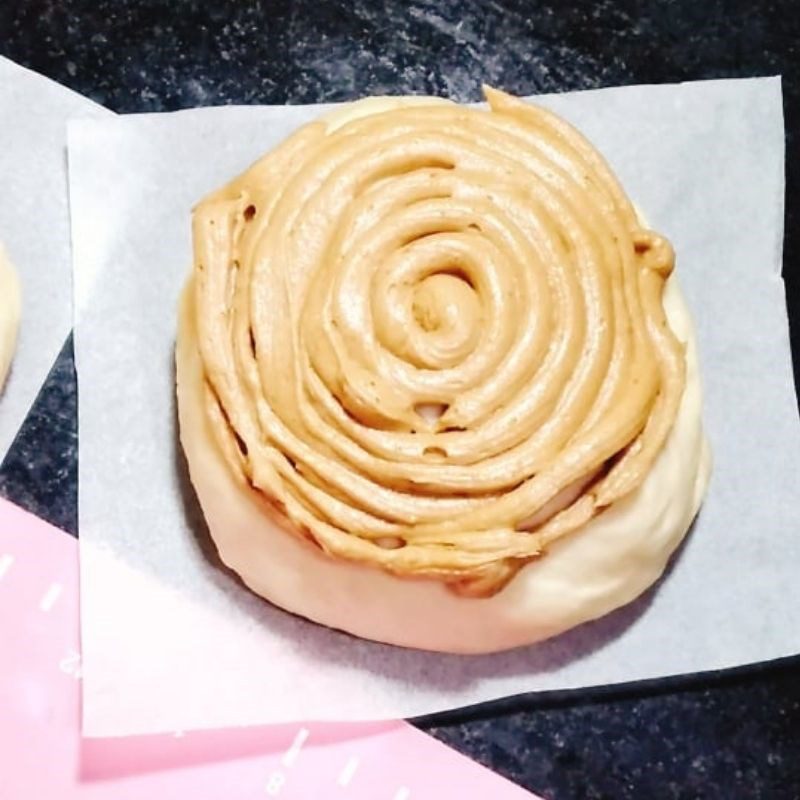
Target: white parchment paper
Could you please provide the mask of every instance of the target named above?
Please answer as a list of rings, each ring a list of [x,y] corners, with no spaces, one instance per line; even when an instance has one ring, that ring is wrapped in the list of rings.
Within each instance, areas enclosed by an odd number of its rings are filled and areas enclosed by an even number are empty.
[[[72,327],[72,301],[66,141],[66,121],[73,116],[111,116],[109,112],[87,99],[0,56],[0,242],[4,244],[20,278],[23,304],[17,351],[5,389],[0,394],[0,461],[10,445]]]
[[[539,99],[578,125],[604,151],[653,226],[671,239],[678,254],[678,272],[696,318],[706,393],[706,421],[717,463],[711,489],[696,527],[665,580],[632,606],[542,645],[487,657],[459,657],[413,652],[356,640],[290,616],[249,594],[213,563],[207,538],[195,531],[197,507],[185,480],[176,441],[172,360],[177,299],[190,262],[190,208],[201,196],[229,179],[300,124],[319,113],[319,108],[227,108],[76,122],[69,131],[76,298],[82,310],[75,333],[80,399],[80,496],[84,733],[98,736],[307,719],[359,719],[416,715],[521,692],[603,684],[732,666],[800,652],[800,594],[796,590],[800,553],[797,517],[800,482],[800,430],[792,384],[781,265],[784,136],[779,78],[610,89]]]

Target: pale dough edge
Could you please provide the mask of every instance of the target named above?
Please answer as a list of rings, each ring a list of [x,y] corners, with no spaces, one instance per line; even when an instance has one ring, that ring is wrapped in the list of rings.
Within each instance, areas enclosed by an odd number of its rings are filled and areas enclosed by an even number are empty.
[[[19,282],[16,273],[9,260],[4,247],[0,243],[0,390],[2,390],[6,380],[16,346],[19,325],[21,313],[21,294]]]

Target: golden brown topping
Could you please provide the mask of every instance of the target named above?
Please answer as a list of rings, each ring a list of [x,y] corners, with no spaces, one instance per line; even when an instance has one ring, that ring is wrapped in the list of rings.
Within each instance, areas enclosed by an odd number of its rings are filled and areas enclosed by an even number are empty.
[[[640,485],[672,426],[683,390],[685,354],[666,322],[660,295],[674,260],[668,241],[641,227],[634,209],[601,156],[581,135],[554,114],[487,88],[488,111],[446,103],[354,104],[350,118],[342,113],[304,127],[194,211],[195,315],[205,376],[208,418],[232,471],[258,496],[284,510],[292,529],[333,556],[379,566],[397,575],[436,577],[463,594],[490,595],[558,537],[570,533]]]

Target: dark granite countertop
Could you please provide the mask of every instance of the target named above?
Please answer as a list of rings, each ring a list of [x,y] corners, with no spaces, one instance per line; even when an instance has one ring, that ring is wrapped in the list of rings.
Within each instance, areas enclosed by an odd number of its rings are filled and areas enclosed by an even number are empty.
[[[350,99],[366,93],[426,92],[474,101],[484,81],[518,93],[570,90],[622,84],[783,73],[788,144],[787,218],[784,274],[790,310],[796,376],[800,339],[800,7],[797,0],[620,2],[493,0],[393,0],[232,2],[184,0],[22,0],[0,4],[0,52],[120,112],[165,110],[220,103],[292,103]],[[515,699],[418,722],[420,727],[520,784],[554,800],[586,798],[754,798],[797,800],[800,796],[800,658],[728,672],[608,689]],[[76,383],[69,340],[0,471],[0,492],[69,531],[76,530]]]

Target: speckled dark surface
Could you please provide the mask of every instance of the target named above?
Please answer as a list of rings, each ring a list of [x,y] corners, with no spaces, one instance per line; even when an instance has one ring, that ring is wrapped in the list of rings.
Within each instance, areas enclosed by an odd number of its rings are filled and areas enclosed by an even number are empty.
[[[277,0],[262,3],[173,0],[24,0],[0,4],[0,52],[120,112],[167,110],[202,104],[310,102],[347,99],[366,93],[429,92],[476,100],[482,80],[519,93],[568,90],[620,84],[783,73],[788,142],[787,223],[785,270],[795,354],[800,353],[800,217],[800,4],[795,0],[756,2],[665,0],[661,2],[524,2],[520,0],[365,1]],[[547,798],[697,798],[789,800],[800,799],[800,658],[730,673],[691,677],[641,686],[504,702],[419,723],[434,735]],[[0,492],[72,532],[76,529],[76,389],[69,341],[0,471]]]

